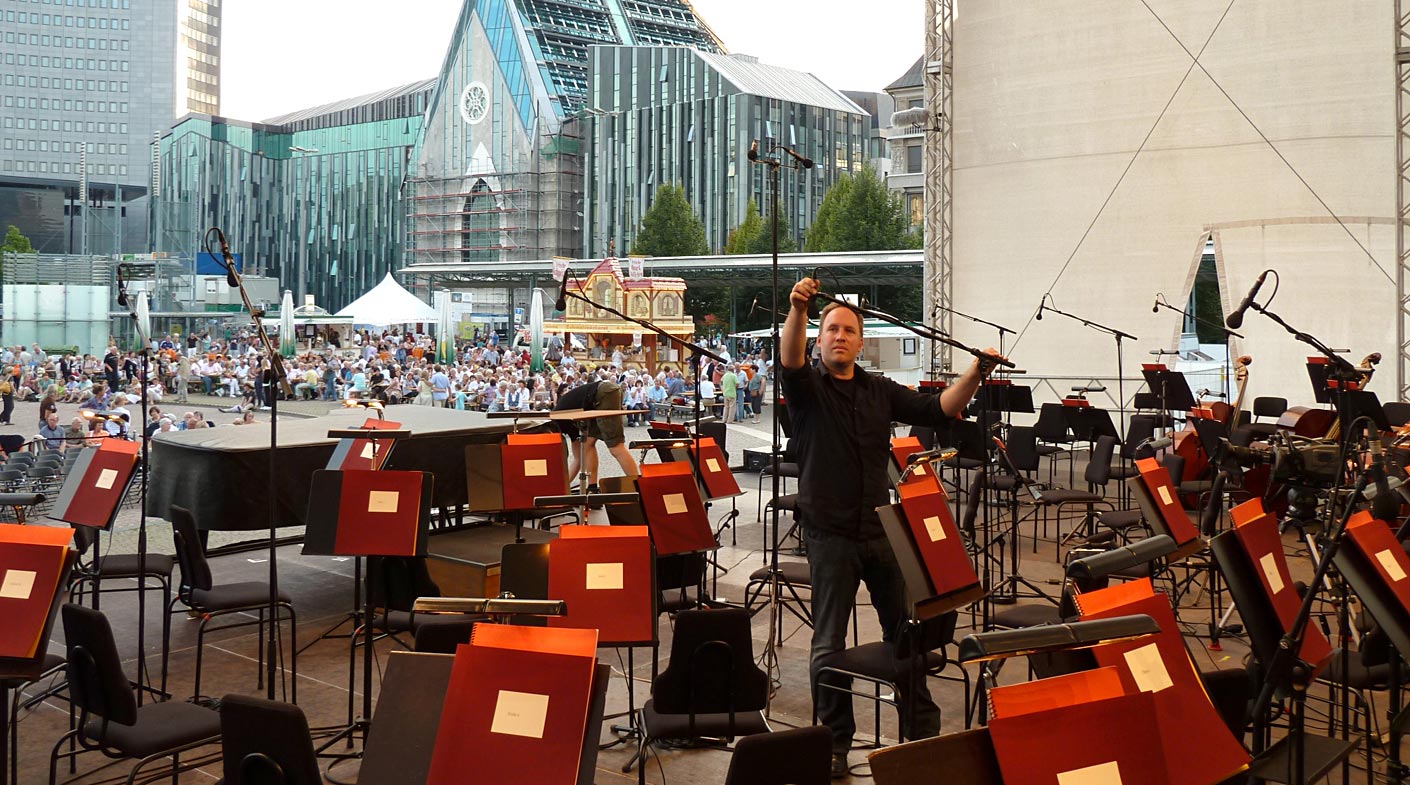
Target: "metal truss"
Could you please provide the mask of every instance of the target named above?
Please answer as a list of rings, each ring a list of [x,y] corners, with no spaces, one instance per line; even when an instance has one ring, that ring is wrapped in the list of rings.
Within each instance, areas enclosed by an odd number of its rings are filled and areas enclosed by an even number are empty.
[[[1410,117],[1406,117],[1410,109],[1410,42],[1410,19],[1407,15],[1407,0],[1394,0],[1395,30],[1396,91],[1395,96],[1397,177],[1396,190],[1396,266],[1397,303],[1396,328],[1398,356],[1397,371],[1397,384],[1398,400],[1410,400]]]
[[[954,0],[926,0],[926,33],[923,78],[925,106],[934,119],[925,126],[926,140],[924,147],[924,308],[936,325],[949,334],[953,329],[953,315],[949,310],[953,305],[953,139],[952,128],[953,106],[953,38]],[[932,366],[948,372],[952,369],[952,348],[931,342]]]

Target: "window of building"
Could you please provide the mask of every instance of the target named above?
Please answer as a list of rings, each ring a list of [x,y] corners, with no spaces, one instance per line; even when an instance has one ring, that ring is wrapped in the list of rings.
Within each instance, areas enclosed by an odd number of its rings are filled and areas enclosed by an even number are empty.
[[[906,198],[907,200],[907,207],[910,218],[910,223],[912,227],[920,227],[923,223],[924,202],[922,194],[908,194]]]
[[[906,144],[906,173],[921,173],[923,170],[923,152],[921,144]]]

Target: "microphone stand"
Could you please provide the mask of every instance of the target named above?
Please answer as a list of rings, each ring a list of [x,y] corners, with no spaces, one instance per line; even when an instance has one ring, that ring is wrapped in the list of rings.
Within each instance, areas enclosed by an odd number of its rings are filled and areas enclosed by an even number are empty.
[[[1245,339],[1243,335],[1229,329],[1223,323],[1211,321],[1169,304],[1160,293],[1157,293],[1154,305],[1155,310],[1162,308],[1172,311],[1206,326],[1216,327],[1223,333],[1226,352],[1224,363],[1224,391],[1227,399],[1231,394],[1232,386],[1231,369],[1232,355],[1231,338]]]
[[[275,699],[276,656],[278,649],[275,631],[278,624],[278,603],[277,541],[276,530],[278,513],[277,490],[277,445],[278,387],[282,387],[286,395],[293,398],[293,390],[287,379],[278,347],[271,340],[262,323],[262,312],[254,307],[244,284],[242,275],[236,266],[223,233],[218,227],[208,229],[203,240],[209,254],[209,238],[212,233],[217,234],[228,283],[238,289],[245,308],[250,313],[257,336],[267,355],[270,365],[267,378],[258,381],[266,385],[266,395],[271,417],[270,428],[270,451],[268,467],[269,519],[269,575],[268,622],[265,645],[266,679],[266,696],[270,701]]]
[[[781,409],[783,405],[781,390],[780,337],[781,322],[779,308],[780,275],[779,252],[779,202],[781,170],[786,167],[799,171],[812,166],[803,166],[804,159],[788,148],[766,139],[770,155],[758,156],[758,140],[751,147],[747,158],[754,164],[768,167],[771,202],[771,354],[772,386],[771,451],[770,458],[772,499],[778,499],[781,491],[781,467],[783,460]],[[768,675],[770,687],[766,694],[765,717],[770,716],[774,694],[774,673],[778,673],[781,687],[781,670],[776,647],[780,645],[782,620],[781,575],[778,556],[779,546],[780,508],[775,503],[771,509],[772,531],[768,563],[769,607],[769,630],[763,655],[764,669]],[[786,162],[783,153],[787,153],[790,160]]]
[[[1015,331],[993,322],[961,312],[955,309],[942,305],[937,302],[935,305],[936,312],[942,310],[954,315],[976,323],[985,325],[993,328],[997,330],[999,334],[998,345],[999,354],[1005,354],[1005,348],[1004,343],[1006,334],[1016,334]]]
[[[1118,370],[1118,413],[1120,430],[1118,437],[1122,439],[1126,438],[1124,383],[1124,370],[1122,341],[1126,339],[1134,341],[1138,340],[1135,336],[1120,330],[1059,309],[1051,305],[1043,305],[1042,310],[1049,311],[1079,322],[1085,326],[1107,334],[1113,337],[1116,343]]]

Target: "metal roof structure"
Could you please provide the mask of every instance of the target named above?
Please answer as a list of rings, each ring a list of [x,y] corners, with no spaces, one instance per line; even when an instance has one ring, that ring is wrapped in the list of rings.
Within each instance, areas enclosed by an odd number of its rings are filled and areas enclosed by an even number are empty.
[[[826,290],[829,286],[850,287],[869,285],[917,285],[921,279],[924,258],[921,250],[781,254],[779,258],[780,287],[789,285],[803,275],[820,275]],[[772,281],[771,255],[761,254],[647,258],[643,273],[648,276],[675,276],[685,279],[692,286],[770,286]],[[432,284],[479,284],[490,285],[525,284],[552,280],[553,259],[531,261],[418,263],[403,267],[395,273],[403,279],[424,277]],[[584,277],[601,263],[602,259],[577,259],[569,263],[569,270],[576,277]]]
[[[810,105],[855,114],[868,115],[866,111],[837,90],[832,89],[812,74],[763,63],[753,56],[737,54],[719,54],[698,50],[696,54],[742,92],[747,94]]]
[[[886,91],[922,86],[924,70],[924,56],[922,56],[903,74],[885,88]]]
[[[436,82],[435,77],[416,82],[296,111],[264,120],[263,124],[278,125],[289,124],[366,105],[374,104],[386,100],[412,94],[432,87]]]

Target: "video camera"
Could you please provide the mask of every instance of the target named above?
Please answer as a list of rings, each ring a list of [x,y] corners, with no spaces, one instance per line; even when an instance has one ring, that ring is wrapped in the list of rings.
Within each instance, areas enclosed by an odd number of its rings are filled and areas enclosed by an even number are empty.
[[[1268,449],[1258,449],[1233,445],[1222,439],[1226,461],[1245,468],[1267,465],[1272,467],[1272,481],[1289,482],[1316,487],[1330,487],[1336,484],[1343,474],[1340,445],[1333,439],[1311,439],[1284,434],[1276,434]]]

